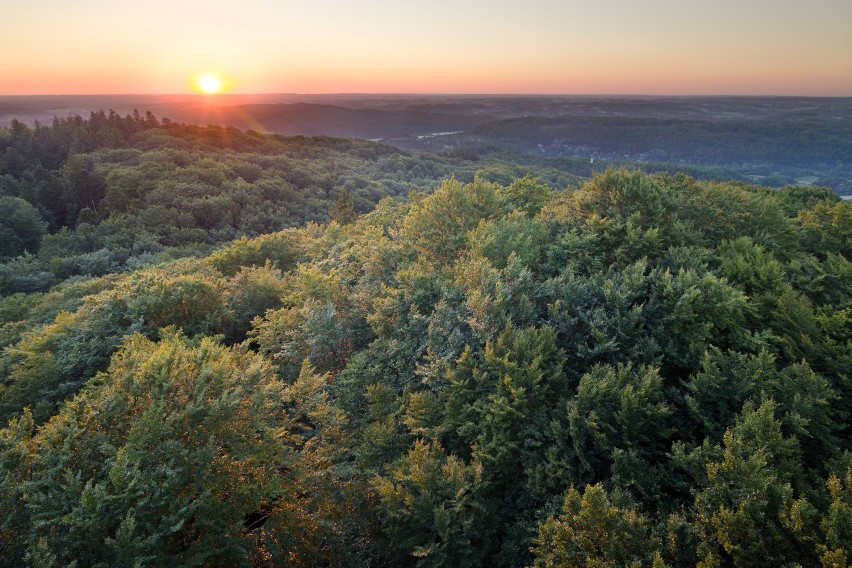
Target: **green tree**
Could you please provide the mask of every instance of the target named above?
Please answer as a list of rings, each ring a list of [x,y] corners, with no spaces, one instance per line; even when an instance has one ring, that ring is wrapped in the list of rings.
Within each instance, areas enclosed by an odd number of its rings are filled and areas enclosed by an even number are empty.
[[[63,168],[63,177],[65,181],[66,189],[65,197],[69,213],[69,218],[74,220],[82,209],[89,209],[97,213],[101,199],[105,196],[106,186],[104,179],[94,171],[94,164],[91,156],[81,155],[74,155],[69,158]]]
[[[583,567],[587,568],[646,567],[660,568],[664,566],[658,551],[661,544],[649,535],[649,522],[645,517],[629,509],[619,508],[611,503],[605,490],[601,484],[587,485],[582,495],[573,487],[566,493],[560,513],[540,523],[538,533],[531,548],[534,558],[533,567],[540,568]]]
[[[27,252],[35,252],[38,248],[42,238],[46,232],[46,224],[37,210],[22,198],[0,196],[0,209],[3,213],[0,219],[0,261],[4,261]]]
[[[212,274],[205,274],[200,270],[190,274],[173,274],[155,269],[141,274],[139,279],[131,285],[134,292],[127,300],[127,308],[132,319],[143,321],[143,328],[151,335],[159,329],[169,326],[179,326],[189,334],[211,334],[224,331],[224,323],[231,318],[224,297],[223,282]]]
[[[251,326],[254,318],[262,316],[269,310],[279,308],[286,291],[286,285],[279,270],[273,268],[269,261],[264,267],[243,267],[228,283],[225,290],[225,294],[231,315],[231,321],[228,326],[227,339],[232,342],[243,340]]]
[[[820,555],[820,559],[824,568],[835,568],[844,566],[852,557],[852,468],[847,468],[842,477],[832,474],[827,481],[827,486],[830,496],[830,501],[827,513],[821,522],[821,528],[825,535],[825,543],[818,545],[817,549]]]
[[[342,225],[348,224],[354,221],[357,216],[355,212],[352,193],[347,188],[343,188],[339,191],[335,200],[329,208],[329,216],[330,220],[335,221]]]
[[[134,564],[203,566],[213,564],[246,565],[259,544],[244,520],[257,510],[277,519],[271,524],[282,533],[262,541],[284,547],[274,554],[297,557],[318,548],[308,540],[326,538],[317,533],[323,508],[312,504],[332,494],[328,479],[327,458],[321,458],[319,441],[339,443],[337,421],[322,392],[326,380],[307,369],[298,382],[289,388],[277,380],[271,366],[255,353],[221,346],[208,338],[193,342],[167,329],[156,343],[137,335],[129,338],[114,357],[108,372],[98,377],[25,444],[30,450],[24,465],[15,469],[25,495],[20,499],[30,520],[27,531],[17,535],[26,545],[30,558],[51,557],[59,564],[104,565]]]
[[[848,258],[852,250],[852,209],[852,205],[847,201],[832,203],[828,201],[821,201],[812,209],[800,210],[796,220],[803,232],[803,240],[806,250],[820,256],[830,253],[841,254]]]
[[[490,536],[483,530],[483,524],[493,512],[482,506],[476,495],[482,468],[475,462],[469,465],[454,456],[445,454],[437,444],[417,441],[404,459],[390,469],[388,475],[374,478],[373,484],[381,499],[382,526],[388,540],[389,554],[388,561],[394,565],[413,565],[426,567],[455,566],[483,566]]]
[[[801,553],[796,539],[785,520],[790,514],[794,496],[792,482],[798,471],[799,449],[795,439],[785,438],[781,432],[781,424],[775,419],[776,405],[771,401],[767,401],[757,408],[751,404],[744,406],[740,421],[724,434],[722,460],[706,463],[707,482],[695,498],[695,521],[701,540],[698,550],[701,566],[707,568],[718,566],[778,566],[795,560],[812,566],[815,559]]]
[[[596,366],[581,378],[576,395],[565,406],[573,452],[577,461],[577,472],[580,481],[596,482],[609,479],[613,464],[619,459],[629,457],[622,452],[630,452],[636,462],[630,476],[633,485],[647,498],[655,496],[653,491],[642,488],[655,477],[652,465],[660,462],[671,435],[671,429],[668,420],[672,410],[665,400],[661,378],[657,369],[645,367],[634,368],[630,365]]]
[[[471,184],[463,185],[454,179],[445,181],[437,191],[414,204],[411,213],[406,217],[403,232],[407,241],[424,263],[439,267],[454,260],[459,252],[466,244],[467,232],[476,228],[481,219],[486,219],[498,211],[497,186],[478,178]]]

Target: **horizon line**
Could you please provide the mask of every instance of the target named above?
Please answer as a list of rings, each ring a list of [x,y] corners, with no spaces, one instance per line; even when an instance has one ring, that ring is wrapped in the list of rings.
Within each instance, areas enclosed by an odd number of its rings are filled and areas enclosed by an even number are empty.
[[[601,97],[617,98],[650,97],[675,98],[839,98],[852,98],[852,93],[843,95],[791,94],[774,94],[770,93],[754,94],[718,93],[714,94],[706,93],[680,94],[670,93],[587,93],[541,92],[501,92],[497,93],[477,92],[454,93],[450,92],[318,92],[314,93],[304,92],[233,92],[210,94],[186,92],[134,93],[48,93],[0,94],[0,98],[31,97],[127,97],[150,96],[159,97],[170,96],[209,99],[238,96],[358,96],[439,97]]]

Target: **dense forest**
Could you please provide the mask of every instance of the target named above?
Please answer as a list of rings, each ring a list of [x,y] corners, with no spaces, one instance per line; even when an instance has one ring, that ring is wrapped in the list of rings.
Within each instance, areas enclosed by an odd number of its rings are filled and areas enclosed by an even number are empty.
[[[389,146],[363,141],[341,139],[270,136],[213,126],[202,127],[157,120],[151,113],[122,116],[98,111],[85,120],[77,115],[32,128],[14,120],[10,129],[0,129],[0,203],[7,214],[0,221],[0,282],[0,294],[41,291],[74,275],[98,276],[173,258],[206,255],[218,244],[243,236],[251,237],[311,222],[326,222],[336,200],[358,212],[370,211],[381,198],[427,190],[451,175],[470,182],[476,174],[502,183],[533,173],[555,188],[576,184],[580,178],[563,170],[535,164],[530,166],[477,156],[445,157],[412,154]]]
[[[827,189],[792,187],[781,189],[612,169],[584,181],[558,170],[527,173],[497,162],[410,154],[383,145],[326,138],[281,138],[216,127],[191,127],[146,116],[98,115],[0,131],[1,266],[0,286],[0,566],[573,566],[606,567],[846,566],[852,559],[852,206]]]

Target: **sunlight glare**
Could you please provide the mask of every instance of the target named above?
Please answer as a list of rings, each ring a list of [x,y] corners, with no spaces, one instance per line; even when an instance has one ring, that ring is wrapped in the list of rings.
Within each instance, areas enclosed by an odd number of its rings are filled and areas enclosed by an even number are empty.
[[[222,81],[215,76],[211,75],[205,75],[199,78],[198,83],[199,88],[205,93],[210,94],[214,94],[220,91],[222,87]]]

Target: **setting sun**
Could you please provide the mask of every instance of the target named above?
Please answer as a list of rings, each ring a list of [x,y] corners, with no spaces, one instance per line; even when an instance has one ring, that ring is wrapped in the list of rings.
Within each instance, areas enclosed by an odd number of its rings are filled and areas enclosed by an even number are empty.
[[[218,77],[211,75],[203,75],[198,80],[198,86],[203,93],[212,94],[220,92],[222,88],[222,81]]]

